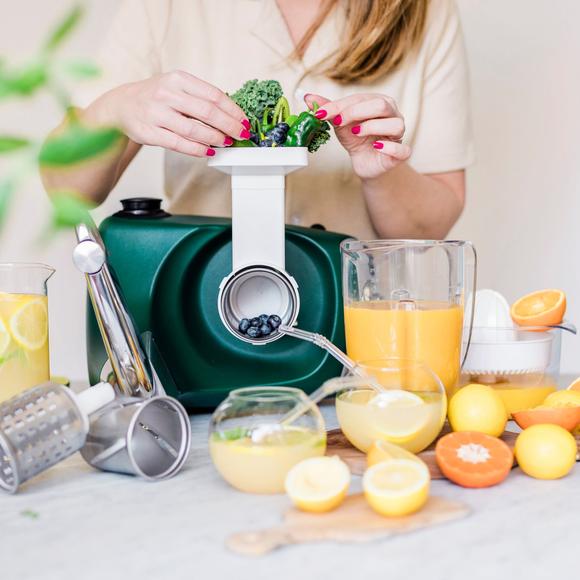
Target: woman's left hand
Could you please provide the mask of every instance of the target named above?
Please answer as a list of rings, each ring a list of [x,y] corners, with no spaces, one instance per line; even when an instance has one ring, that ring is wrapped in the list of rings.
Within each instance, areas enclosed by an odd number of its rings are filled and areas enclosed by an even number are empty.
[[[307,105],[312,109],[315,102],[319,105],[316,116],[329,122],[335,129],[338,139],[351,157],[354,172],[362,179],[370,179],[378,177],[410,157],[411,151],[409,146],[401,143],[405,128],[404,120],[393,99],[387,96],[378,94],[360,94],[348,96],[333,102],[317,94],[308,94],[305,98]]]

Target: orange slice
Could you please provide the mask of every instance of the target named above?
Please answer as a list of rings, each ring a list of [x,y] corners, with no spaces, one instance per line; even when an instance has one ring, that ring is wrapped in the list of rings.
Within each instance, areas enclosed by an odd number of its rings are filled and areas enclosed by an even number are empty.
[[[573,381],[567,388],[567,390],[571,390],[580,391],[580,377],[579,377]]]
[[[572,431],[577,427],[580,422],[580,406],[574,407],[559,407],[555,408],[542,406],[513,413],[513,418],[521,429],[526,429],[531,426],[537,424],[553,424],[558,425],[568,431]]]
[[[506,443],[495,437],[478,432],[462,431],[448,434],[438,440],[436,447],[436,461],[443,474],[451,481],[464,487],[473,488],[480,488],[492,486],[500,483],[507,477],[513,465],[513,453]]]
[[[566,296],[563,291],[554,289],[547,289],[534,292],[523,297],[516,301],[512,306],[510,311],[512,319],[520,326],[542,326],[555,325],[562,322],[566,309]]]

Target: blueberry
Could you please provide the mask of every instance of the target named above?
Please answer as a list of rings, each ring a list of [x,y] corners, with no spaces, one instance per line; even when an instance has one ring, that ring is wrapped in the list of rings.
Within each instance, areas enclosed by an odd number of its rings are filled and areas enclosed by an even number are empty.
[[[266,137],[271,139],[278,145],[283,145],[286,140],[289,129],[289,124],[282,122],[279,123],[272,129],[266,133]]]
[[[250,141],[254,143],[255,145],[259,145],[260,141],[259,136],[254,132],[250,132]]]
[[[275,330],[280,326],[282,322],[281,318],[277,315],[271,315],[268,319],[268,325],[274,330]]]
[[[250,322],[247,318],[243,318],[240,322],[238,327],[239,331],[243,334],[245,334],[250,327]]]
[[[274,142],[271,138],[265,138],[259,142],[259,146],[262,147],[272,147],[272,146]]]
[[[249,337],[253,339],[258,338],[262,336],[262,334],[261,330],[257,327],[252,326],[247,330],[246,335]]]
[[[263,325],[268,323],[269,315],[265,314],[261,314],[259,317],[260,323],[260,325]]]
[[[260,319],[257,317],[250,319],[250,326],[252,327],[256,327],[256,328],[260,326]]]
[[[259,327],[259,330],[262,336],[267,336],[271,334],[272,333],[272,329],[268,324],[264,324]]]

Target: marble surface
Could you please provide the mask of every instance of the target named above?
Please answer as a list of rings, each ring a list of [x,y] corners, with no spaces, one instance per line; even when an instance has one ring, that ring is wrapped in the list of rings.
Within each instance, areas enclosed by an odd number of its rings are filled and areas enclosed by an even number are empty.
[[[98,472],[87,466],[77,454],[23,486],[17,495],[0,494],[0,573],[7,580],[55,580],[178,579],[219,580],[350,579],[356,575],[367,580],[391,578],[445,580],[577,578],[580,537],[580,465],[562,481],[537,481],[526,476],[516,468],[503,485],[483,490],[466,490],[445,481],[433,481],[433,494],[462,500],[472,508],[472,514],[465,519],[399,537],[362,544],[324,543],[286,547],[257,560],[228,553],[223,542],[230,533],[276,525],[289,502],[285,496],[260,496],[238,493],[222,481],[213,468],[206,448],[209,415],[192,416],[193,447],[185,470],[172,480],[152,484],[131,477]],[[322,407],[329,429],[337,426],[333,406]],[[354,478],[353,490],[360,489],[360,478]]]

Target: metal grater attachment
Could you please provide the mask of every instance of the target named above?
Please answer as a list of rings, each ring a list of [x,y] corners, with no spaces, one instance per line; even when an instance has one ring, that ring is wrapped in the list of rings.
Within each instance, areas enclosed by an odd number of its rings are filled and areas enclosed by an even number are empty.
[[[13,493],[21,484],[72,454],[82,447],[88,427],[86,419],[67,389],[59,385],[49,383],[32,389],[0,405],[0,488]]]

